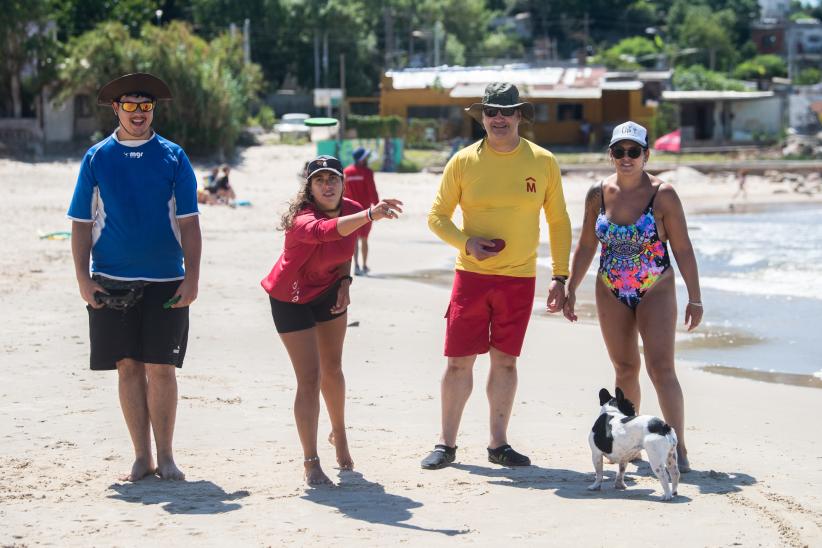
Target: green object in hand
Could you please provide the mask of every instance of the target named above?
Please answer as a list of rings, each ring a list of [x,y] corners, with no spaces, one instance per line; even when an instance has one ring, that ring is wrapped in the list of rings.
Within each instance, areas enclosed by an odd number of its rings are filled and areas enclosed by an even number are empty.
[[[181,296],[177,295],[164,303],[163,306],[164,309],[169,309],[180,300]]]

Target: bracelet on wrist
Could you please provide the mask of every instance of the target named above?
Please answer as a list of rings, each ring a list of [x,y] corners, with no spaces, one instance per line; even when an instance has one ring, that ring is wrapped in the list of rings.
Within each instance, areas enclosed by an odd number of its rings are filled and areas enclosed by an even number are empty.
[[[348,280],[349,282],[349,284],[354,282],[352,276],[348,275],[344,275],[346,276],[341,277],[341,281]]]
[[[371,209],[371,207],[369,207],[366,211],[367,217],[370,222],[373,222],[374,220]]]
[[[702,302],[692,301],[689,300],[688,303],[690,305],[698,307],[703,307]]]
[[[564,285],[566,284],[567,280],[567,276],[561,276],[557,275],[559,276],[552,276],[551,280],[554,281],[558,282]]]

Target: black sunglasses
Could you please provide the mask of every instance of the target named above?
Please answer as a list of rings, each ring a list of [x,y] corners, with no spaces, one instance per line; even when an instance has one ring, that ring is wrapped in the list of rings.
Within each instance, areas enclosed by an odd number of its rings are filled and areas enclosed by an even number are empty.
[[[642,154],[644,150],[642,147],[631,147],[627,149],[620,147],[611,147],[611,153],[615,159],[622,159],[627,154],[629,158],[634,159],[639,158]]]
[[[483,107],[483,112],[486,117],[492,118],[497,116],[497,114],[501,112],[503,116],[508,117],[513,116],[518,109],[517,107],[506,107],[502,108],[492,107]]]

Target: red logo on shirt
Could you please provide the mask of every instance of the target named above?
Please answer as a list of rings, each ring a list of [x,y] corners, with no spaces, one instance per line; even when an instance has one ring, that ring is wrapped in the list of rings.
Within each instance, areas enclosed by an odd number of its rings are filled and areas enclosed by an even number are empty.
[[[536,192],[536,181],[533,177],[529,177],[525,179],[526,185],[526,191],[529,192]]]

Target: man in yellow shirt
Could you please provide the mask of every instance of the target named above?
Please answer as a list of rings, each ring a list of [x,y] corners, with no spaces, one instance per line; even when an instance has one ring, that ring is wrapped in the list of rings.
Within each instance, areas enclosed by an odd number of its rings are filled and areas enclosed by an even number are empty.
[[[508,83],[492,83],[487,86],[482,103],[474,103],[465,111],[482,124],[487,136],[453,156],[446,166],[439,190],[428,217],[429,226],[436,235],[459,250],[451,298],[448,309],[445,348],[447,366],[442,381],[442,430],[439,442],[421,464],[424,469],[439,469],[454,461],[459,423],[473,384],[472,368],[478,354],[489,352],[491,364],[487,386],[490,414],[489,461],[507,466],[528,466],[531,459],[512,449],[507,440],[507,429],[517,386],[516,362],[521,349],[534,301],[540,211],[544,210],[549,228],[553,275],[546,304],[551,313],[562,310],[565,297],[564,284],[567,277],[571,242],[571,228],[562,190],[560,170],[554,157],[550,152],[519,136],[519,124],[533,122],[534,108],[530,103],[520,101],[517,87]],[[458,204],[462,212],[463,226],[458,228],[451,219]]]

